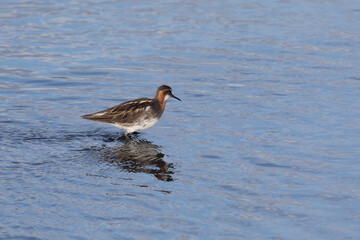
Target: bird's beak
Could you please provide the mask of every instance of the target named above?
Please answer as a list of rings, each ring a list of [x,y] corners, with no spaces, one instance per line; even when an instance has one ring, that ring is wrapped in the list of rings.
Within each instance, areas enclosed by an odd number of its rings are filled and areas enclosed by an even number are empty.
[[[172,94],[171,92],[170,95],[170,96],[180,101],[182,100]]]

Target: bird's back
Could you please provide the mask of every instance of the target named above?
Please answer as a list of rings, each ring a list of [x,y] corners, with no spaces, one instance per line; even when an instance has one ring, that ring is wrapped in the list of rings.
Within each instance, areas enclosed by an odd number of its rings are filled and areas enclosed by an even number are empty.
[[[90,114],[85,115],[81,116],[86,119],[96,121],[108,123],[131,123],[135,121],[140,118],[149,116],[152,117],[156,117],[155,113],[160,111],[153,111],[160,108],[153,99],[145,98],[139,98],[139,99],[128,101],[112,107],[108,109],[98,112]],[[160,114],[159,118],[162,115]]]

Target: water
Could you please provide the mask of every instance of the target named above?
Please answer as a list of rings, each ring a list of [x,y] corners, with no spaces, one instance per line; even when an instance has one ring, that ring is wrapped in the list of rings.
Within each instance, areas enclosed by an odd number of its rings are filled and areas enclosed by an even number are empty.
[[[12,1],[1,2],[0,16],[0,239],[359,239],[360,205],[359,157],[360,153],[360,46],[360,3],[356,1],[156,1]],[[161,84],[168,84],[182,101],[169,100],[163,118],[152,128],[141,132],[130,142],[121,141],[122,131],[114,127],[81,119],[80,115],[97,111],[137,97],[152,97]]]

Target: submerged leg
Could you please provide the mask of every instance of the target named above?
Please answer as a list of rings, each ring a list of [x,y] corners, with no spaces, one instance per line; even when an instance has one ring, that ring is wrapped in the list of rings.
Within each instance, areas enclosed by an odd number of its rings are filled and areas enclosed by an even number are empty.
[[[124,135],[126,141],[133,139],[131,137],[132,132],[128,131],[126,131]]]
[[[122,136],[117,139],[123,142],[127,142],[125,141],[131,140],[131,135],[130,137],[131,133],[126,131]]]
[[[127,133],[127,131],[124,135],[126,140],[127,140],[131,139],[130,134],[132,133]]]

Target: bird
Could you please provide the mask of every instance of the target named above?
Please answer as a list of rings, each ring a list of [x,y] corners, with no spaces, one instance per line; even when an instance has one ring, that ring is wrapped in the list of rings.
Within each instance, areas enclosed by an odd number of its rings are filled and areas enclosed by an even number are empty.
[[[140,98],[122,103],[118,105],[112,107],[101,111],[89,114],[84,115],[80,116],[85,119],[111,124],[116,127],[126,130],[125,135],[126,137],[139,130],[144,130],[149,128],[156,124],[161,117],[165,109],[166,101],[171,97],[181,101],[181,99],[173,95],[171,87],[165,85],[161,85],[157,90],[154,98]]]

